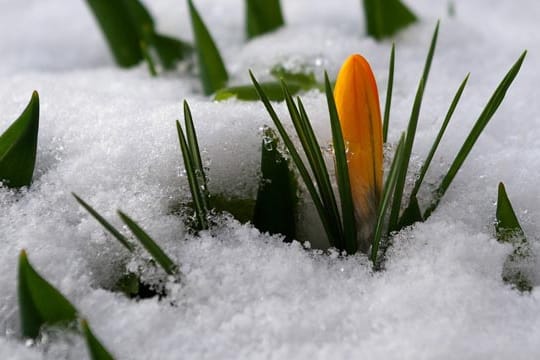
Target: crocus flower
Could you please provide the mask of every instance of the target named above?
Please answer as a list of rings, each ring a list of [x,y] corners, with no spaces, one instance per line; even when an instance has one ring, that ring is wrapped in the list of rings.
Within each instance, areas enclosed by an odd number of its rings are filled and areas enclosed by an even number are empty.
[[[358,241],[359,249],[364,252],[368,251],[376,221],[378,208],[382,192],[383,165],[382,134],[382,125],[377,85],[369,63],[360,55],[356,54],[350,56],[343,64],[338,75],[334,91],[334,96],[347,152],[347,157],[351,189],[355,210],[355,215],[358,232]]]

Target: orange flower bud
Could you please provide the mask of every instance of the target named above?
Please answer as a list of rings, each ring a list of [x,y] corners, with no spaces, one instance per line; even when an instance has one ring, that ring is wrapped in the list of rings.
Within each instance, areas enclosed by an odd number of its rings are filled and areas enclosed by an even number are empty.
[[[334,91],[334,96],[339,117],[346,149],[350,181],[355,210],[358,233],[359,249],[364,252],[368,250],[376,221],[378,208],[382,193],[383,169],[383,153],[382,124],[377,85],[369,63],[360,55],[356,54],[350,56],[343,64],[338,75]]]

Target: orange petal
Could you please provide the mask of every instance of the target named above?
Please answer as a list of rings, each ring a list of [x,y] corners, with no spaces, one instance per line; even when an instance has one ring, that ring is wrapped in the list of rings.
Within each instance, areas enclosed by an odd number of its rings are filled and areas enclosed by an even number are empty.
[[[371,225],[375,221],[382,190],[383,167],[382,132],[382,124],[377,86],[373,73],[369,64],[361,55],[356,54],[350,56],[345,62],[339,72],[335,86],[334,95],[346,148],[352,193],[358,222],[365,224],[369,227],[363,230],[365,236],[371,233]]]

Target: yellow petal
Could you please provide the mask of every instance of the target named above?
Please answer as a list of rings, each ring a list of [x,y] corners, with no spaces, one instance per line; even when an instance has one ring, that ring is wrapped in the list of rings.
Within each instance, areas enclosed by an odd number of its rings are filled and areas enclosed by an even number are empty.
[[[360,55],[356,54],[350,56],[345,62],[339,72],[335,86],[334,95],[346,148],[351,188],[360,235],[361,247],[365,248],[368,244],[375,221],[382,192],[383,165],[382,134],[382,125],[377,85],[369,63]]]

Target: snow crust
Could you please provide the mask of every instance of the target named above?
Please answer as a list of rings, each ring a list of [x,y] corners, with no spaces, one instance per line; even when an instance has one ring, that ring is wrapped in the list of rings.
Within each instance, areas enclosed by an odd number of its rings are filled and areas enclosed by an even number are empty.
[[[256,191],[262,126],[271,122],[261,104],[234,101],[216,103],[202,95],[195,75],[180,71],[154,79],[148,75],[145,64],[130,70],[118,70],[84,1],[50,0],[2,1],[0,9],[0,133],[20,114],[35,88],[41,95],[41,111],[38,160],[33,186],[20,192],[0,189],[0,359],[83,359],[88,357],[82,340],[66,333],[53,334],[47,343],[30,347],[18,338],[19,327],[16,282],[17,254],[24,247],[35,267],[86,315],[95,333],[118,359],[532,359],[540,355],[540,292],[536,286],[530,294],[520,294],[500,280],[503,264],[511,248],[493,239],[497,182],[503,180],[535,254],[539,254],[540,189],[536,170],[540,168],[539,31],[540,5],[534,0],[499,0],[455,1],[455,16],[448,16],[446,0],[418,0],[409,4],[423,20],[395,37],[397,52],[390,143],[396,142],[407,121],[435,20],[442,19],[439,43],[427,89],[414,151],[418,163],[427,153],[458,84],[470,70],[472,76],[426,182],[434,184],[442,176],[496,85],[524,48],[530,50],[519,77],[431,219],[397,234],[384,272],[373,273],[365,257],[359,255],[341,259],[305,249],[297,242],[289,245],[225,216],[214,229],[194,238],[170,209],[189,196],[173,121],[182,118],[181,100],[189,100],[208,168],[212,193],[253,195]],[[234,83],[248,83],[247,68],[264,80],[275,63],[312,66],[320,77],[324,68],[335,75],[343,59],[358,51],[371,60],[384,104],[390,40],[378,43],[364,36],[360,3],[355,0],[326,1],[282,0],[287,27],[247,43],[243,40],[243,2],[239,0],[195,0],[222,51]],[[104,289],[112,284],[128,256],[70,196],[73,190],[118,226],[117,208],[131,215],[179,262],[185,278],[181,284],[168,283],[169,296],[162,302],[155,298],[136,302]],[[191,40],[191,29],[183,1],[155,0],[147,2],[162,31]],[[312,91],[302,97],[323,144],[331,142],[324,95]],[[316,219],[308,215],[303,218],[303,229],[316,227]],[[535,286],[540,284],[540,265],[533,264]],[[303,241],[318,242],[317,236],[308,232]],[[284,105],[276,106],[285,115]]]

